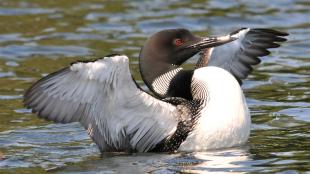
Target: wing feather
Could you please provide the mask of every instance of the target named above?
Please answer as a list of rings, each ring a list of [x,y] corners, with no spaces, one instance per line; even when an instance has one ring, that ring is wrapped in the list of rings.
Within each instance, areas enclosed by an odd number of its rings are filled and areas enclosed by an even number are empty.
[[[253,70],[252,66],[260,63],[262,61],[258,58],[270,54],[268,50],[270,48],[276,48],[280,46],[277,42],[283,42],[287,39],[283,38],[289,34],[282,32],[270,29],[259,28],[253,29],[248,28],[244,28],[231,33],[232,36],[238,38],[234,41],[230,43],[210,49],[205,50],[212,53],[210,54],[201,54],[200,60],[198,61],[201,65],[201,62],[205,62],[205,66],[215,66],[223,68],[227,70],[233,74],[241,85],[242,81],[241,80],[246,78]],[[200,65],[196,67],[203,67]]]
[[[25,105],[33,110],[40,117],[60,123],[79,122],[88,130],[90,135],[99,147],[101,151],[129,151],[134,150],[142,152],[147,151],[153,148],[160,142],[172,134],[176,129],[178,122],[176,107],[168,103],[156,99],[137,88],[131,77],[127,56],[113,56],[91,62],[78,62],[73,64],[69,67],[62,69],[43,78],[36,83],[25,93],[24,100]]]

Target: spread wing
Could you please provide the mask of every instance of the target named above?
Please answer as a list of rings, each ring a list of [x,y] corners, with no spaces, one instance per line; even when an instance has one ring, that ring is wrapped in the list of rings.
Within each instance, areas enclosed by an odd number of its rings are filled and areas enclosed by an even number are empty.
[[[246,78],[251,71],[253,70],[252,66],[259,64],[261,60],[258,58],[267,55],[271,52],[268,51],[269,48],[275,48],[281,46],[276,42],[283,42],[287,40],[283,37],[289,34],[270,29],[256,29],[244,28],[231,33],[231,36],[237,38],[235,41],[213,48],[207,50],[203,52],[196,66],[198,67],[207,66],[215,66],[223,68],[227,70],[233,74],[241,85],[241,80]]]
[[[91,62],[77,62],[68,67],[44,77],[36,83],[25,93],[24,100],[24,104],[40,117],[60,123],[80,122],[88,131],[90,135],[99,147],[101,151],[126,151],[135,150],[141,152],[147,151],[153,148],[160,142],[175,132],[178,123],[176,116],[176,107],[168,103],[159,100],[138,89],[131,76],[128,63],[128,58],[125,56],[113,56]]]

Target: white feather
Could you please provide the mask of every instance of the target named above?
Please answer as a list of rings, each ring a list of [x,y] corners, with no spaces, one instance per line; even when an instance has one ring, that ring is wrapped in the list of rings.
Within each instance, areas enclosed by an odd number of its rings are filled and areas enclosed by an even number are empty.
[[[39,112],[44,110],[44,115],[39,116],[58,122],[64,122],[79,121],[83,124],[85,128],[92,128],[97,130],[97,135],[93,135],[97,144],[101,145],[101,150],[105,151],[114,150],[125,150],[134,149],[142,152],[154,147],[176,129],[177,123],[176,108],[172,105],[156,99],[137,88],[131,77],[127,56],[114,56],[87,63],[75,63],[69,69],[47,77],[40,81],[32,87],[26,96],[26,103],[34,108]],[[27,103],[27,98],[35,98]]]
[[[195,81],[195,83],[204,84],[207,88],[208,99],[206,105],[201,111],[201,115],[195,128],[181,145],[179,149],[181,151],[201,151],[211,149],[216,149],[226,147],[230,147],[242,144],[246,142],[249,136],[251,120],[247,105],[241,88],[235,78],[227,71],[221,68],[209,66],[211,67],[206,67],[195,70],[192,81]]]

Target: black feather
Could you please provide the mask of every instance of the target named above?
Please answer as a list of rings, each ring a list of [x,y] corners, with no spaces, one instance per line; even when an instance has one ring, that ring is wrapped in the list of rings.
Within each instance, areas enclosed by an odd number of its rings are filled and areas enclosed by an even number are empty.
[[[255,29],[250,29],[243,37],[238,39],[241,44],[237,49],[235,45],[231,46],[215,47],[211,55],[209,54],[200,54],[202,55],[197,63],[199,63],[198,67],[207,66],[209,65],[221,67],[227,70],[233,74],[241,85],[242,79],[244,79],[252,72],[253,68],[252,66],[260,63],[262,61],[258,58],[264,56],[271,54],[268,49],[272,48],[276,48],[280,46],[277,42],[285,42],[287,39],[283,37],[288,36],[288,33],[278,31],[270,29],[257,28]],[[231,33],[233,34],[237,34],[243,29],[241,29]],[[205,61],[199,60],[204,58],[210,61]],[[228,52],[232,54],[222,54]],[[217,59],[223,60],[225,61],[218,61]],[[205,62],[204,66],[201,64]],[[207,55],[210,57],[204,57]],[[237,40],[233,42],[238,42]],[[213,54],[215,52],[218,54]]]

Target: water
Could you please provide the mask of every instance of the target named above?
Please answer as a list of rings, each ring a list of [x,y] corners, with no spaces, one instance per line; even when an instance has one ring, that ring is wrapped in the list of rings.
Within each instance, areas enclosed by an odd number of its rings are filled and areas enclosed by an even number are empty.
[[[287,173],[310,172],[310,30],[310,2],[306,0],[256,1],[237,0],[233,1],[171,1],[157,0],[150,2],[131,1],[125,2],[103,2],[96,0],[83,1],[51,0],[38,1],[34,0],[0,0],[0,173],[115,173],[169,173],[244,172]],[[135,154],[109,153],[101,157],[97,148],[79,124],[56,124],[39,119],[22,106],[22,96],[26,88],[42,76],[68,65],[72,61],[82,60],[100,57],[112,53],[120,53],[128,55],[131,60],[131,71],[140,84],[143,85],[138,70],[138,56],[140,48],[149,34],[162,29],[184,27],[199,35],[227,33],[241,27],[267,27],[290,32],[289,41],[273,51],[271,55],[264,57],[262,62],[243,84],[253,121],[251,135],[248,143],[245,146],[215,151],[186,153],[157,153]],[[197,59],[188,62],[185,66],[190,67]]]

